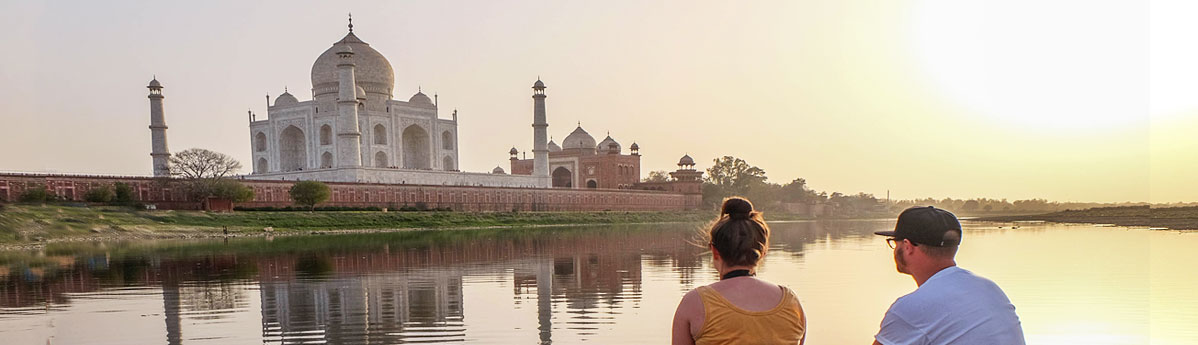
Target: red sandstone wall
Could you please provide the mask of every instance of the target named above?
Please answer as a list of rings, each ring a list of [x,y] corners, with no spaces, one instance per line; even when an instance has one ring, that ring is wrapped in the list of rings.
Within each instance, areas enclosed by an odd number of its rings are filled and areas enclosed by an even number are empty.
[[[423,206],[429,208],[450,208],[457,211],[596,211],[608,210],[627,211],[649,211],[698,209],[702,195],[649,191],[598,189],[541,189],[488,187],[337,183],[331,182],[332,198],[319,206],[381,207]],[[166,209],[199,209],[199,203],[187,202],[177,185],[178,180],[146,177],[75,175],[23,174],[0,174],[0,201],[15,202],[25,190],[34,185],[42,185],[65,200],[81,201],[89,189],[100,185],[125,182],[134,188],[136,201]],[[247,207],[278,207],[293,206],[288,192],[294,181],[270,181],[240,180],[255,191],[255,200],[237,205]]]
[[[117,182],[122,182],[130,185],[134,192],[135,200],[145,203],[153,203],[162,208],[173,209],[200,209],[198,203],[188,201],[181,189],[176,186],[170,179],[157,179],[150,177],[120,176],[88,175],[30,174],[0,174],[0,202],[13,202],[18,201],[21,195],[29,188],[40,185],[45,187],[50,193],[65,201],[84,201],[84,197],[91,188],[102,185],[110,185]]]

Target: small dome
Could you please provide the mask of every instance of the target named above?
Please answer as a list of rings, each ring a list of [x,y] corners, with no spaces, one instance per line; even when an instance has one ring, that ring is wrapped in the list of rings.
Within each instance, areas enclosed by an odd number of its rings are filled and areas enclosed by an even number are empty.
[[[419,91],[411,97],[408,102],[413,105],[430,106],[434,105],[431,99],[426,95]]]
[[[598,144],[596,149],[600,152],[604,153],[608,153],[613,151],[611,145],[615,145],[614,153],[621,153],[621,148],[620,144],[613,139],[609,134],[605,139]]]
[[[684,155],[680,160],[678,164],[679,165],[694,165],[695,163],[693,159],[688,155]]]
[[[360,86],[356,86],[355,90],[357,99],[366,99],[366,91]]]
[[[503,168],[499,166],[497,166],[492,170],[492,174],[505,174],[505,172]]]
[[[548,148],[549,152],[558,152],[562,151],[562,148],[556,143],[552,140],[550,140],[548,144]]]
[[[533,88],[546,88],[545,84],[539,79],[534,83]]]
[[[274,106],[285,106],[289,105],[298,104],[298,99],[288,92],[284,92],[284,93],[277,97],[274,103]]]
[[[639,150],[639,146],[638,144],[634,142],[630,147],[631,150]]]
[[[518,154],[519,152],[514,146],[509,152],[509,154],[514,155]]]
[[[596,143],[593,137],[579,126],[572,133],[565,138],[562,145],[563,149],[595,149]]]
[[[155,78],[149,82],[149,83],[147,87],[150,88],[162,88],[162,86],[160,82]]]

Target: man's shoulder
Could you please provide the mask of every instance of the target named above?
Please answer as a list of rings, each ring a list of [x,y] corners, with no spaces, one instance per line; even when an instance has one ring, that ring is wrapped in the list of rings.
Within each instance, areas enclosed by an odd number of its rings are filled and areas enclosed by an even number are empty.
[[[988,290],[992,289],[1000,291],[995,283],[988,279],[974,274],[967,270],[953,266],[938,273],[912,292],[897,299],[890,309],[924,309],[931,305],[944,305],[949,306],[958,305],[963,302],[959,299],[968,299],[973,295],[977,294],[979,289]]]

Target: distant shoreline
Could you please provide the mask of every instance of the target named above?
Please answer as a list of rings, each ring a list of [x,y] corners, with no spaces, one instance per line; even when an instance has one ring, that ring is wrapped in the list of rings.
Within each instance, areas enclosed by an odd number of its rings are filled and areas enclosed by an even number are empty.
[[[1113,224],[1119,226],[1175,230],[1198,230],[1198,207],[1182,207],[1152,208],[1148,206],[1122,206],[1120,207],[1111,207],[1093,208],[1081,210],[1070,210],[1034,215],[982,217],[971,219],[978,221],[1009,222],[1018,221],[1041,221],[1067,223]]]

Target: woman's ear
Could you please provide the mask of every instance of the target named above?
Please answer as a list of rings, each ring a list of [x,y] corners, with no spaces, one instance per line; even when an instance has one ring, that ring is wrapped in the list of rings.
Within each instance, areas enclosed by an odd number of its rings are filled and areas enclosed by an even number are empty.
[[[709,245],[709,249],[711,250],[713,257],[714,260],[722,260],[722,259],[718,251],[714,246],[715,245]]]

